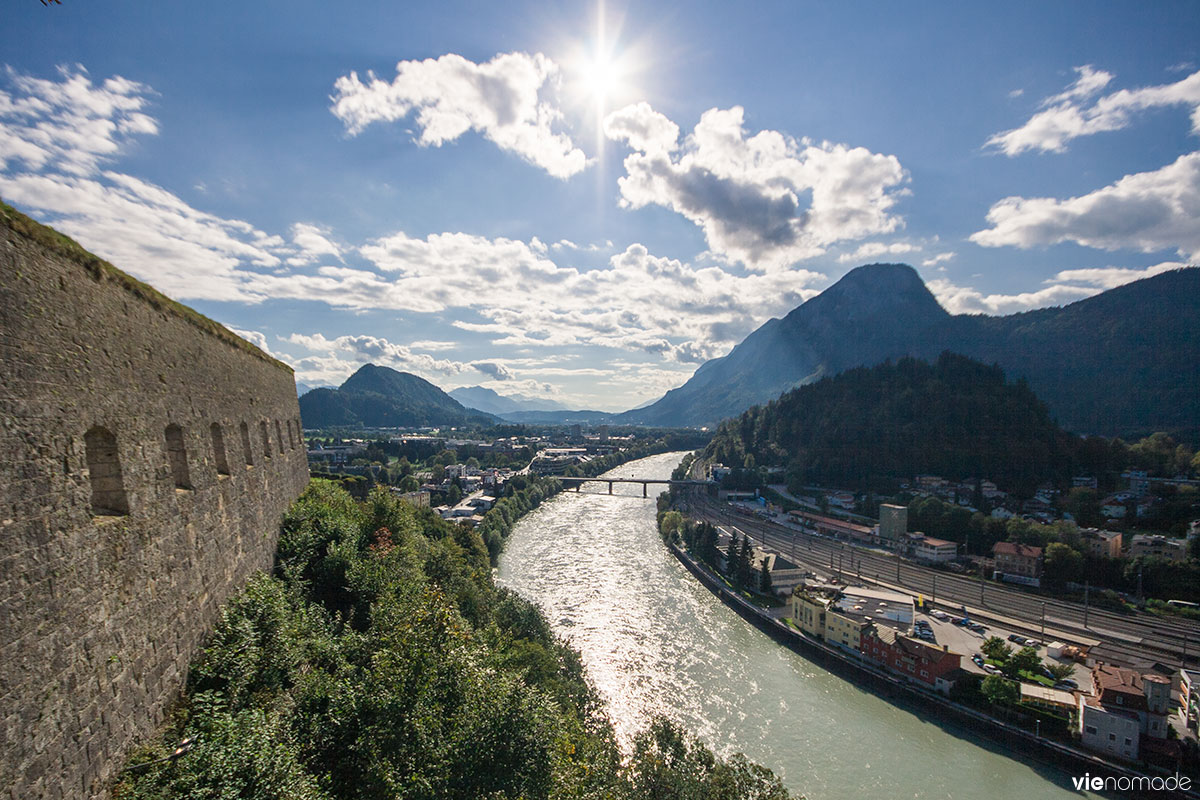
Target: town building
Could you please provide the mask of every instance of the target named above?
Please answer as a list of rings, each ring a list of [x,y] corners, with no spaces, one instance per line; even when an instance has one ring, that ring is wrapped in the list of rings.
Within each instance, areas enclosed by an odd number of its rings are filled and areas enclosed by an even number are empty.
[[[427,508],[431,506],[431,492],[422,490],[410,492],[401,492],[395,489],[392,489],[393,494],[399,499],[407,502],[415,506]]]
[[[1122,532],[1093,528],[1085,528],[1080,531],[1083,545],[1086,552],[1091,555],[1101,557],[1116,558],[1120,556],[1122,547]]]
[[[894,544],[903,541],[908,529],[908,510],[906,506],[887,504],[882,504],[880,508],[879,537],[886,542]]]
[[[953,542],[923,535],[915,541],[913,547],[913,553],[916,559],[930,563],[944,563],[955,560],[958,554],[958,545]]]
[[[1141,674],[1133,670],[1098,663],[1091,672],[1095,694],[1080,694],[1078,700],[1078,722],[1082,745],[1094,751],[1133,761],[1143,757],[1146,751],[1159,751],[1165,749],[1168,726],[1167,717],[1171,693],[1169,679],[1155,674]]]
[[[861,654],[862,634],[867,625],[877,624],[907,631],[913,624],[913,598],[908,595],[887,590],[859,587],[801,586],[792,593],[792,616],[802,631],[855,654]]]
[[[1200,671],[1194,670],[1182,669],[1179,674],[1178,681],[1178,688],[1180,700],[1179,709],[1179,715],[1182,723],[1194,733],[1200,732],[1200,679]]]
[[[1006,542],[997,542],[993,548],[996,578],[1001,580],[1035,586],[1039,586],[1043,568],[1043,548],[1028,545]]]
[[[1103,516],[1108,519],[1120,519],[1125,517],[1127,512],[1126,502],[1117,496],[1111,496],[1101,501],[1100,511]]]
[[[1129,557],[1146,556],[1152,556],[1165,558],[1174,561],[1187,561],[1187,540],[1166,537],[1161,535],[1141,534],[1136,534],[1131,537],[1129,549]]]
[[[753,561],[754,579],[757,590],[762,591],[761,582],[762,567],[765,562],[770,578],[771,592],[778,595],[786,596],[790,595],[793,589],[801,583],[809,573],[798,565],[791,562],[778,553],[753,547]]]
[[[920,682],[936,688],[939,679],[961,667],[961,654],[950,652],[945,645],[939,647],[905,635],[892,627],[872,622],[864,626],[860,636],[860,648],[865,658],[915,682]],[[942,682],[947,694],[952,682]]]
[[[874,527],[859,524],[835,518],[798,510],[792,510],[787,513],[790,520],[814,531],[820,535],[869,543],[876,539],[876,531]]]

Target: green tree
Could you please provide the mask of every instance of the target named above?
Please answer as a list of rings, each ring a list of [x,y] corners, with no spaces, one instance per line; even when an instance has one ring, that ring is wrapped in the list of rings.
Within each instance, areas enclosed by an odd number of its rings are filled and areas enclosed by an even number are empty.
[[[1035,673],[1041,667],[1041,658],[1033,647],[1022,647],[1022,648],[1012,655],[1002,668],[1006,675],[1012,678],[1017,678],[1022,672]]]
[[[662,514],[659,524],[659,528],[660,534],[664,540],[669,543],[679,543],[684,520],[681,513],[677,511],[667,511]]]
[[[1044,555],[1044,576],[1050,584],[1061,586],[1067,582],[1075,582],[1083,575],[1084,559],[1081,554],[1066,544],[1059,542],[1052,542],[1047,545]]]
[[[410,473],[402,477],[399,482],[398,487],[402,492],[412,492],[416,491],[420,488],[420,484],[416,477]]]
[[[993,704],[1016,704],[1020,699],[1020,688],[1017,682],[998,675],[990,675],[983,680],[980,688],[983,695]]]
[[[1062,498],[1061,507],[1064,512],[1070,513],[1080,526],[1089,527],[1099,526],[1103,521],[1100,510],[1100,497],[1097,490],[1087,487],[1074,487]]]
[[[1060,681],[1071,677],[1074,673],[1074,667],[1072,664],[1060,663],[1047,663],[1047,668],[1053,676],[1056,681]]]
[[[738,572],[738,562],[739,552],[738,543],[739,537],[735,530],[731,535],[727,548],[726,557],[726,574],[734,581]]]
[[[1013,650],[1004,640],[997,636],[992,636],[983,642],[980,649],[983,654],[988,658],[1000,663],[1005,663],[1012,655]]]
[[[772,582],[771,573],[768,567],[768,560],[764,558],[761,565],[759,586],[760,592],[766,595],[770,595],[773,589]]]
[[[752,567],[752,547],[749,536],[745,536],[742,540],[738,555],[737,569],[735,583],[739,586],[745,586],[749,584]]]

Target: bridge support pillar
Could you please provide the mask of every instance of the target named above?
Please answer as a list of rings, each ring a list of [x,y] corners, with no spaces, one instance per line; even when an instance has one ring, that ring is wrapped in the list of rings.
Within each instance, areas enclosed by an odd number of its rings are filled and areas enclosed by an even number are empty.
[[[647,498],[648,496],[648,483],[644,482],[643,481],[642,487],[643,485],[643,498]]]
[[[613,481],[608,481],[608,494],[611,495],[613,494]]]

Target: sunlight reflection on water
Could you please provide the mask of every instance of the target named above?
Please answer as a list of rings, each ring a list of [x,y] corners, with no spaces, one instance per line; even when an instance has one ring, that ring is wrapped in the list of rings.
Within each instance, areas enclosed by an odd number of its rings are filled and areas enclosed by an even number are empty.
[[[776,771],[792,790],[815,800],[855,797],[959,798],[985,800],[1075,797],[1067,773],[1006,757],[997,745],[969,738],[860,689],[774,643],[720,603],[664,549],[655,531],[655,500],[641,498],[641,486],[615,486],[611,499],[604,484],[592,484],[579,493],[565,492],[518,522],[498,565],[500,581],[537,602],[557,632],[581,651],[589,677],[604,700],[623,746],[653,713],[677,720],[723,754],[741,752]],[[675,452],[633,462],[606,474],[616,477],[667,477],[683,455]]]

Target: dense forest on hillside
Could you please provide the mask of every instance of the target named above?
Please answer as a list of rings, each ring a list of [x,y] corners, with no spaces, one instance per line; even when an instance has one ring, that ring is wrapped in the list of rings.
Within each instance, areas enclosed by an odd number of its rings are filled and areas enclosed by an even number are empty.
[[[774,464],[787,465],[791,481],[866,488],[887,485],[918,474],[929,473],[955,479],[988,478],[1018,495],[1029,496],[1040,481],[1068,477],[1081,469],[1092,473],[1106,470],[1111,456],[1108,442],[1083,440],[1058,428],[1047,410],[1023,381],[1007,382],[1002,369],[945,352],[932,364],[910,358],[871,367],[860,367],[783,394],[779,399],[723,423],[705,453],[706,457],[733,466]]]
[[[492,581],[488,550],[479,534],[375,490],[362,504],[328,482],[314,481],[284,519],[274,575],[259,575],[225,609],[205,651],[191,668],[187,690],[162,739],[131,759],[113,795],[120,800],[164,800],[183,797],[378,800],[392,798],[786,798],[787,793],[772,773],[737,756],[725,761],[666,721],[651,721],[624,760],[600,702],[585,679],[579,655],[555,637],[538,608]],[[167,757],[184,737],[196,737],[193,749],[176,758]]]

